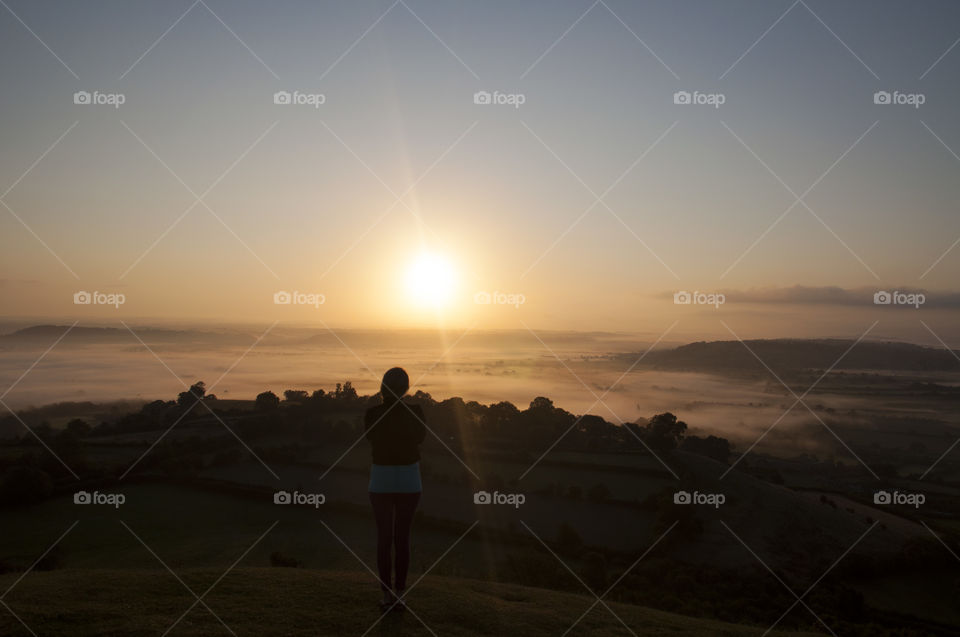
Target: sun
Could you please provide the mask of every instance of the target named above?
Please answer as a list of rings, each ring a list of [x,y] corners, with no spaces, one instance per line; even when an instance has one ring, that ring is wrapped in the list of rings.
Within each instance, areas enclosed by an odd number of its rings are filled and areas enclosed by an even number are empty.
[[[440,309],[450,304],[453,299],[456,286],[456,271],[451,261],[442,255],[431,253],[420,253],[408,266],[405,279],[407,296],[411,304],[421,308]]]

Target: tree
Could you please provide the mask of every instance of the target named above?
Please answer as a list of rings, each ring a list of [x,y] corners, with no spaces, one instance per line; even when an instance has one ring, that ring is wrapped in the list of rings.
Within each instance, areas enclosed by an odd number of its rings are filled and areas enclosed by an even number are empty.
[[[299,403],[304,402],[308,399],[308,395],[307,391],[299,390],[293,390],[289,389],[284,391],[284,397],[286,401]]]
[[[584,544],[582,539],[578,532],[565,522],[560,524],[557,537],[558,553],[569,555],[577,555],[582,551]]]
[[[688,452],[708,457],[726,464],[731,453],[731,447],[729,441],[720,437],[711,435],[705,438],[694,436],[685,437],[680,445],[681,449]]]
[[[352,401],[358,399],[358,394],[351,381],[345,381],[343,384],[337,383],[335,388],[334,397],[335,399],[340,400]]]
[[[27,504],[39,502],[50,496],[53,490],[53,479],[44,471],[34,467],[19,465],[10,468],[5,474],[0,485],[0,502],[11,504]]]
[[[83,438],[89,434],[92,428],[88,423],[81,419],[77,418],[70,421],[66,426],[65,431],[79,438]]]
[[[605,440],[616,431],[616,427],[599,416],[587,414],[580,417],[577,429],[586,439],[587,448],[592,449],[596,449],[601,448]]]
[[[554,408],[553,400],[540,396],[533,399],[528,408],[532,411],[539,411],[552,412]]]
[[[271,411],[278,408],[280,401],[279,397],[271,391],[266,391],[257,395],[255,401],[255,409],[259,411]]]
[[[199,381],[194,384],[186,391],[179,394],[177,401],[181,407],[191,407],[204,398],[206,391],[205,384],[203,381]]]
[[[684,422],[678,420],[676,416],[669,412],[654,415],[647,424],[643,431],[643,440],[655,451],[670,451],[677,448],[684,435],[688,425]]]
[[[162,400],[156,400],[144,405],[141,409],[141,413],[150,417],[159,417],[165,412],[168,407],[168,403]]]
[[[296,568],[302,566],[302,562],[294,558],[283,555],[280,551],[273,551],[270,556],[270,562],[272,567],[283,567]]]

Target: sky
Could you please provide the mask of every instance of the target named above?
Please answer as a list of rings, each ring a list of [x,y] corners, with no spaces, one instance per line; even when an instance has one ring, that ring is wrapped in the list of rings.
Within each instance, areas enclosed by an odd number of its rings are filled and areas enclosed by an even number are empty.
[[[876,320],[883,335],[926,341],[956,325],[960,227],[960,122],[957,118],[960,8],[955,2],[822,1],[583,2],[223,2],[35,2],[4,0],[0,17],[0,287],[2,318],[109,324],[120,320],[294,323],[341,327],[466,327],[626,331],[654,336],[681,320],[691,334],[728,334],[724,321],[745,335],[857,337]],[[723,303],[674,302],[682,292],[722,295]],[[890,305],[874,304],[875,293],[902,291]],[[79,292],[100,293],[89,305],[74,302]]]

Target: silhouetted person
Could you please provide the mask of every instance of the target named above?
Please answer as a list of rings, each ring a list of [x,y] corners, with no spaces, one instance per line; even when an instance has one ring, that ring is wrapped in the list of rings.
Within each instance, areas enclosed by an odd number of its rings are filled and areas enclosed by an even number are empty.
[[[377,527],[377,562],[383,598],[380,604],[381,610],[404,609],[403,599],[410,560],[410,530],[422,489],[419,467],[419,446],[425,436],[426,429],[421,407],[407,404],[400,400],[409,388],[409,377],[402,368],[395,367],[385,372],[381,386],[382,404],[368,409],[365,414],[366,437],[371,443],[372,459],[369,492]],[[391,579],[391,547],[395,554],[395,579]]]

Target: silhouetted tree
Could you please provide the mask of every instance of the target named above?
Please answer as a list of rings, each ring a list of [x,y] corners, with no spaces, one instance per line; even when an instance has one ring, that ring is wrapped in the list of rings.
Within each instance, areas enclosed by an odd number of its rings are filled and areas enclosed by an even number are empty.
[[[46,472],[38,468],[24,465],[16,465],[7,470],[0,484],[0,502],[7,504],[27,504],[39,502],[50,496],[53,490],[53,480]]]
[[[582,551],[584,543],[579,533],[565,522],[560,524],[557,537],[558,553],[575,556]]]
[[[279,397],[271,391],[266,391],[257,395],[255,401],[255,408],[259,411],[271,411],[277,408],[280,402]]]
[[[177,403],[182,407],[190,407],[204,398],[206,391],[204,381],[199,381],[192,385],[187,391],[181,392],[178,396]]]
[[[687,427],[686,423],[678,420],[676,416],[669,412],[654,415],[643,430],[643,440],[655,451],[669,451],[675,449],[683,438]]]
[[[65,431],[79,438],[82,438],[88,435],[92,429],[88,423],[81,419],[73,419],[65,426]]]
[[[278,551],[271,552],[270,558],[271,566],[276,567],[286,567],[295,568],[299,567],[303,564],[294,558],[286,556]]]
[[[548,413],[552,412],[554,408],[553,401],[549,398],[540,396],[533,399],[529,406],[530,411],[540,411]]]
[[[729,441],[720,437],[711,435],[705,438],[694,436],[685,437],[680,445],[680,449],[696,454],[712,458],[723,463],[727,462],[731,453],[731,449]]]
[[[292,402],[297,402],[301,403],[306,401],[308,398],[308,392],[301,390],[293,390],[289,389],[284,391],[284,400]]]
[[[343,400],[350,401],[358,399],[358,394],[351,381],[345,381],[341,386],[340,382],[336,384],[334,396],[336,400]]]

